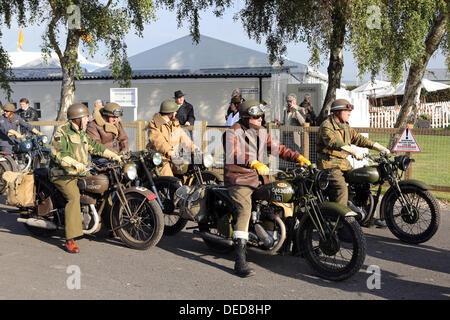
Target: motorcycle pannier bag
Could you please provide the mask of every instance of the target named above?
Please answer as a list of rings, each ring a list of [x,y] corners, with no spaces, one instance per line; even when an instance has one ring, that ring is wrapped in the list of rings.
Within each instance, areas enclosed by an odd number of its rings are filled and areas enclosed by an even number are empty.
[[[207,209],[207,193],[208,185],[198,185],[188,186],[184,185],[176,190],[175,195],[175,206],[180,209],[181,217],[188,220],[200,222],[206,217]]]
[[[5,181],[7,185],[7,204],[18,207],[33,207],[34,205],[35,194],[34,181],[34,175],[31,173],[25,173],[9,171],[5,171],[2,176]]]

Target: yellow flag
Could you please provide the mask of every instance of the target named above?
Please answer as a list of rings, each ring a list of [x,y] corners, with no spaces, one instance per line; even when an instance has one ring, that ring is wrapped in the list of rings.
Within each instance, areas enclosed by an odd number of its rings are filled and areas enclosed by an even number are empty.
[[[19,39],[19,43],[18,41],[19,46],[19,50],[23,51],[21,50],[23,50],[22,47],[23,40],[24,42],[22,28],[20,28]]]

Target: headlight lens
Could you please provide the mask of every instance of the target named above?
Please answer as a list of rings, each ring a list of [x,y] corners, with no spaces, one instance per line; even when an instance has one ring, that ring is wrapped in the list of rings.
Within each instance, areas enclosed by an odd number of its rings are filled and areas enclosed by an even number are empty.
[[[321,170],[323,171],[319,171],[316,177],[316,182],[319,189],[324,190],[328,187],[329,181],[329,173],[325,170]]]
[[[135,164],[130,163],[125,166],[125,172],[129,180],[135,180],[137,177],[137,169],[135,165]]]
[[[46,135],[42,135],[41,137],[41,141],[45,144],[48,143],[48,137]]]
[[[203,157],[203,163],[206,168],[212,167],[212,166],[214,163],[214,159],[212,155],[210,154],[205,154]]]
[[[160,153],[154,153],[152,159],[153,163],[155,166],[159,166],[160,165],[162,161],[162,157]]]

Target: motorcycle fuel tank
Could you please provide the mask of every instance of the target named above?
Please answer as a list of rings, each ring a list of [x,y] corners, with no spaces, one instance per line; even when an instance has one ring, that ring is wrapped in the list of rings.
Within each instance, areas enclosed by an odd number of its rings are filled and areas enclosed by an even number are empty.
[[[263,200],[279,202],[284,203],[288,203],[293,201],[295,192],[293,187],[291,183],[285,180],[280,180],[261,186],[255,190],[252,196],[254,200]]]
[[[380,177],[380,175],[376,166],[367,166],[355,169],[354,169],[347,172],[347,182],[352,183],[375,183],[379,181]]]
[[[100,175],[95,175],[83,178],[78,181],[78,186],[80,190],[80,191],[85,192],[91,193],[102,194],[108,189],[109,185],[109,180],[107,176],[103,174],[98,174]]]

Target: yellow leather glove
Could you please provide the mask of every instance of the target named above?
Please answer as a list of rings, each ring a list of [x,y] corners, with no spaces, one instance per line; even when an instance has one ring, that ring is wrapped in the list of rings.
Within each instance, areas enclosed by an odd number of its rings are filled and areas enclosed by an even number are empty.
[[[85,166],[83,163],[78,162],[74,162],[74,163],[71,164],[76,168],[77,173],[81,173],[86,170],[87,170],[86,164]]]
[[[300,156],[295,160],[302,166],[306,165],[309,166],[311,165],[311,162],[303,156],[302,155],[298,155]]]
[[[121,162],[122,161],[122,157],[117,154],[116,153],[109,150],[110,149],[105,149],[104,153],[103,151],[103,156],[112,160],[115,161]]]
[[[44,135],[43,134],[43,133],[39,131],[35,128],[33,128],[32,131],[32,133],[36,134],[40,136]]]
[[[258,174],[261,175],[269,175],[269,167],[262,163],[257,160],[255,160],[250,163],[250,168],[257,170]]]
[[[23,140],[24,138],[24,136],[17,131],[12,129],[10,129],[7,134],[9,135],[7,136],[16,136],[18,139]]]

